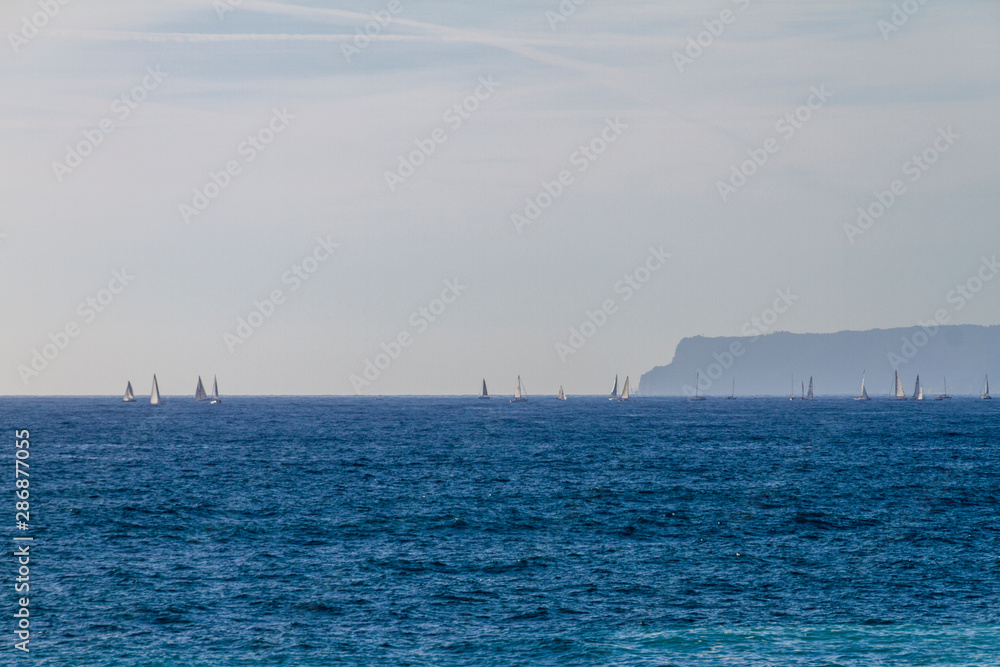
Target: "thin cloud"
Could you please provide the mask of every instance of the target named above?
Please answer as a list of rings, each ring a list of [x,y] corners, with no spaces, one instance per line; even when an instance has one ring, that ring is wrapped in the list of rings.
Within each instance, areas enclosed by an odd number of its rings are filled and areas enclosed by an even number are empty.
[[[502,36],[486,32],[455,28],[393,16],[393,24],[413,28],[436,36],[439,41],[446,42],[472,43],[496,47],[534,61],[553,66],[606,75],[613,74],[618,70],[614,68],[555,55],[537,50],[523,38]],[[248,9],[268,13],[302,17],[348,20],[354,23],[360,21],[367,22],[372,20],[373,16],[345,10],[306,7],[254,0],[250,0],[243,5]]]

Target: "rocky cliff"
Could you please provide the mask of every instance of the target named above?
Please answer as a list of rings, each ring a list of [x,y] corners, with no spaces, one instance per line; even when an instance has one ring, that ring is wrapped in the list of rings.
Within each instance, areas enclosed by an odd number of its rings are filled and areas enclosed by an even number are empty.
[[[788,395],[794,389],[798,395],[802,383],[814,377],[816,395],[848,395],[858,393],[863,370],[867,372],[867,386],[870,396],[887,395],[893,384],[894,370],[898,370],[908,395],[912,394],[918,373],[926,395],[942,393],[946,377],[950,394],[980,394],[986,373],[992,375],[1000,399],[1000,326],[959,325],[842,332],[826,334],[797,334],[781,332],[755,337],[685,338],[680,342],[670,364],[652,369],[641,377],[639,392],[644,395],[693,395],[697,375],[701,374],[700,393],[721,396],[731,393],[734,378],[737,395]]]

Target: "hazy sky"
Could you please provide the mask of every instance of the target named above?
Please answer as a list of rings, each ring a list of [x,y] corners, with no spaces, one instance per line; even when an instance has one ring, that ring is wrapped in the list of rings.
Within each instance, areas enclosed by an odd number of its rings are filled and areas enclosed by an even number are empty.
[[[734,335],[773,304],[780,289],[794,299],[772,328],[807,333],[912,325],[949,306],[946,295],[1000,249],[1000,103],[1000,5],[993,1],[580,1],[472,3],[413,0],[331,3],[248,0],[104,1],[6,0],[0,9],[3,97],[0,107],[0,268],[4,313],[0,394],[115,394],[130,380],[144,394],[156,372],[164,395],[193,393],[197,377],[218,374],[223,394],[352,394],[369,361],[384,366],[362,394],[474,393],[485,376],[493,393],[509,394],[519,373],[529,393],[605,393],[616,375],[637,375],[671,360],[676,342],[688,335]],[[951,319],[952,323],[1000,323],[999,280],[988,284]],[[865,229],[844,228],[875,203],[888,208]]]

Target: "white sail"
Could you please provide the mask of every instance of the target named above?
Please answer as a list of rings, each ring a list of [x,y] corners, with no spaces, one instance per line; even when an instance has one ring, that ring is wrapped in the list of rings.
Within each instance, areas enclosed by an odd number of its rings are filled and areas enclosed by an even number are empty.
[[[123,397],[123,402],[135,402],[135,399],[132,387],[130,381],[128,381],[127,386],[125,393]]]
[[[894,397],[899,400],[906,400],[905,392],[897,371],[895,373],[895,382]]]
[[[983,393],[980,397],[982,399],[989,400],[992,398],[989,389],[988,376],[987,374],[985,381]]]
[[[922,400],[922,394],[920,382],[918,374],[916,381],[914,391],[912,398],[915,400]]]
[[[483,379],[482,386],[481,394],[480,394],[479,398],[484,399],[488,399],[489,397],[486,384],[485,379]]]
[[[207,395],[203,386],[202,381],[199,375],[195,395],[195,399],[199,401],[203,401],[207,400]]]
[[[562,386],[560,386],[559,391],[559,393],[557,399],[563,401],[567,400]]]
[[[623,389],[621,396],[619,400],[621,401],[625,401],[629,400],[629,380],[628,375],[624,384]]]
[[[924,397],[922,387],[921,385],[918,389],[917,395],[915,400],[919,401],[923,401]]]
[[[863,372],[860,395],[853,400],[860,401],[869,401],[870,398],[866,390],[865,383],[865,372]]]
[[[213,393],[211,399],[211,403],[216,404],[221,402],[221,399],[219,395],[217,380],[217,376],[213,376]]]
[[[161,405],[162,403],[155,374],[154,375],[153,382],[150,400],[150,405]]]
[[[616,400],[618,397],[618,376],[616,375],[614,387],[612,392],[608,400]]]
[[[528,400],[522,386],[520,376],[518,376],[514,396],[511,400],[511,402],[519,401],[523,401]]]
[[[813,379],[811,375],[808,388],[808,392],[806,396],[806,400],[814,400]]]

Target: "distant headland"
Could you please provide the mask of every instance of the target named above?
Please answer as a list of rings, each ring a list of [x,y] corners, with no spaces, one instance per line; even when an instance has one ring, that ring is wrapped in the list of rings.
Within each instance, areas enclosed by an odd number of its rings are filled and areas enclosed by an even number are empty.
[[[736,395],[787,395],[793,391],[799,394],[801,383],[814,377],[816,395],[850,395],[859,392],[862,373],[866,371],[868,392],[874,397],[888,394],[894,383],[894,372],[898,371],[906,388],[912,388],[918,375],[926,393],[941,394],[947,377],[948,392],[955,395],[979,395],[987,373],[1000,380],[1000,326],[942,325],[938,326],[851,331],[823,334],[798,334],[779,332],[753,337],[687,337],[678,344],[672,361],[667,365],[657,367],[642,375],[638,391],[645,395],[693,395],[700,375],[699,394],[725,396],[732,394],[734,381]]]

